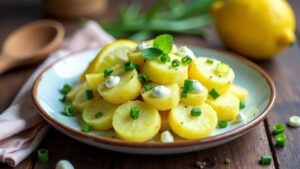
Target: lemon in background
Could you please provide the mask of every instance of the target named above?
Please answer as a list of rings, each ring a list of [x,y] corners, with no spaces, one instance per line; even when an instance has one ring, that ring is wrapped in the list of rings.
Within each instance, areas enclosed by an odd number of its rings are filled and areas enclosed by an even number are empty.
[[[217,1],[212,4],[212,14],[215,20],[218,34],[228,48],[254,59],[263,60],[271,58],[288,46],[294,43],[295,39],[295,18],[291,8],[286,0],[226,0],[222,1]]]

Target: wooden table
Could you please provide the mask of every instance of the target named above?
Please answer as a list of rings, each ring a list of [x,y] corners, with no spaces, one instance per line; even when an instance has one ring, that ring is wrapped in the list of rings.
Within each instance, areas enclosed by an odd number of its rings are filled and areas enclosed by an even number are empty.
[[[53,128],[48,133],[39,146],[50,150],[51,159],[48,163],[41,164],[36,162],[36,152],[35,152],[15,168],[22,169],[29,169],[54,168],[57,161],[61,159],[67,159],[73,163],[77,169],[107,168],[114,169],[126,168],[129,169],[150,169],[155,168],[190,169],[197,168],[195,165],[197,161],[207,162],[205,168],[221,169],[226,168],[247,169],[272,168],[293,169],[300,168],[300,129],[287,128],[286,133],[288,139],[286,147],[282,148],[278,148],[274,146],[274,138],[271,133],[272,129],[272,125],[278,122],[286,123],[291,115],[300,114],[300,53],[299,43],[287,49],[277,57],[271,61],[258,63],[261,67],[269,73],[275,83],[277,94],[276,102],[270,113],[265,121],[243,136],[226,144],[205,150],[190,153],[174,155],[136,155],[113,152],[100,149],[81,143],[70,138]],[[7,2],[0,1],[0,44],[10,32],[19,26],[29,21],[38,19],[44,17],[38,0],[30,0],[22,1],[12,0]],[[0,112],[2,112],[10,103],[31,73],[35,70],[36,66],[10,71],[0,76]],[[177,42],[188,44],[206,46],[217,48],[223,48],[214,31],[213,28],[209,28],[209,38],[205,41],[195,37],[181,36],[176,37]],[[258,163],[259,157],[264,154],[272,154],[274,159],[271,165],[262,166]],[[66,27],[68,35],[79,27],[77,21],[62,21]],[[111,18],[116,16],[116,6],[117,0],[112,0],[110,9],[102,18]],[[289,0],[294,9],[300,9],[300,0]],[[226,157],[231,159],[232,163],[228,165],[223,164]],[[297,36],[299,41],[300,35],[300,23],[298,22]],[[0,168],[11,168],[6,165],[0,163]],[[300,12],[295,10],[299,22]]]

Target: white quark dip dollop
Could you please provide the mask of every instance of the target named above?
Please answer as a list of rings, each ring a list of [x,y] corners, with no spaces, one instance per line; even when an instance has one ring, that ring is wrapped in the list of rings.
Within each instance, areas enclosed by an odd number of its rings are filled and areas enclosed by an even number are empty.
[[[118,76],[109,76],[105,82],[104,85],[108,88],[112,88],[118,85],[120,81],[120,77]]]
[[[172,134],[167,130],[161,133],[161,142],[165,143],[169,143],[174,142],[174,139]]]
[[[55,169],[74,169],[74,166],[67,160],[60,160],[56,165]]]
[[[170,96],[170,89],[162,85],[161,85],[154,87],[152,90],[152,94],[154,97],[163,98],[168,96],[169,94]]]
[[[137,49],[139,51],[141,51],[145,49],[150,47],[151,46],[146,43],[146,42],[142,42],[138,44]]]
[[[205,90],[205,88],[200,82],[196,80],[191,80],[193,81],[192,92],[195,93],[200,93]]]
[[[178,55],[182,57],[188,56],[192,59],[196,58],[195,57],[195,56],[192,50],[185,46],[181,47],[180,47],[177,52]]]

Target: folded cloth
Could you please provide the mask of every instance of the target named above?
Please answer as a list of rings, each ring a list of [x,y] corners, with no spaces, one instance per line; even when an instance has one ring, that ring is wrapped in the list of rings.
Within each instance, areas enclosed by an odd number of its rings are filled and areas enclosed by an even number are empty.
[[[102,46],[113,41],[114,39],[111,35],[107,34],[95,21],[87,21],[87,23],[70,37],[64,40],[60,48],[52,54],[44,61],[27,81],[17,95],[12,103],[0,116],[0,162],[5,163],[13,167],[17,165],[30,154],[35,150],[48,130],[49,127],[36,110],[31,97],[31,89],[35,79],[42,70],[53,62],[70,54],[83,50]]]

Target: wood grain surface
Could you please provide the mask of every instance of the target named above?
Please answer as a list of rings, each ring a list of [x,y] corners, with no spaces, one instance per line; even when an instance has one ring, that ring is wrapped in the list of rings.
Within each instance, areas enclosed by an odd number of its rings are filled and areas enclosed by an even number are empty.
[[[98,169],[102,168],[117,169],[163,169],[167,168],[176,169],[196,169],[201,167],[195,164],[201,164],[204,168],[223,169],[248,169],[271,168],[294,169],[300,168],[300,129],[287,128],[286,132],[288,140],[287,146],[283,148],[278,148],[274,146],[274,141],[272,133],[272,125],[278,122],[286,123],[291,115],[300,114],[300,51],[299,44],[297,43],[286,50],[273,60],[268,62],[259,62],[258,64],[269,73],[275,83],[277,91],[277,98],[275,104],[266,120],[248,133],[241,137],[226,144],[205,150],[191,153],[172,155],[136,155],[120,153],[99,149],[82,143],[70,138],[53,128],[49,131],[39,147],[46,148],[50,151],[50,159],[48,163],[40,163],[36,162],[36,152],[35,152],[15,168],[20,169],[53,169],[57,161],[61,159],[68,159],[73,163],[76,169]],[[13,0],[6,2],[0,0],[0,46],[8,34],[21,25],[29,21],[45,17],[40,7],[40,1],[36,0],[26,0],[22,1]],[[0,76],[0,112],[2,112],[10,103],[26,80],[36,68],[37,66],[14,69]],[[212,27],[208,28],[209,38],[205,40],[189,36],[175,36],[176,42],[191,45],[212,47],[225,50]],[[110,0],[110,10],[99,19],[108,19],[116,17],[116,8],[117,0]],[[73,21],[59,20],[65,25],[68,36],[75,31],[79,26],[77,21]],[[271,165],[261,165],[257,162],[262,154],[272,154],[274,159]],[[299,19],[300,0],[289,0],[293,7]],[[226,165],[224,162],[225,158],[230,158],[233,163]],[[0,164],[0,168],[6,169],[11,168],[4,164]],[[299,28],[297,32],[299,39]]]

